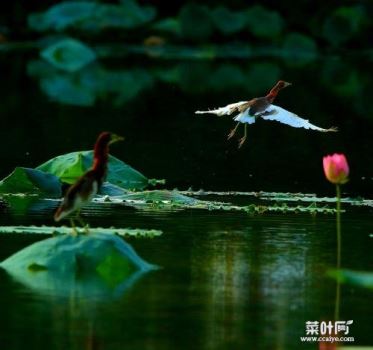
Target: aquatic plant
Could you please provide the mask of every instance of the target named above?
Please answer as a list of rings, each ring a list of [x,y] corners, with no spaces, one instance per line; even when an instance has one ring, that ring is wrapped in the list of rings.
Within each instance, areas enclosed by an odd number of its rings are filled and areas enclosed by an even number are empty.
[[[332,183],[337,185],[344,184],[348,181],[349,170],[349,166],[346,158],[344,154],[334,154],[330,156],[325,156],[323,159],[323,167],[326,178]]]
[[[79,151],[62,155],[55,157],[40,165],[36,169],[52,174],[58,177],[63,183],[72,184],[91,167],[93,160],[93,151]],[[150,180],[138,171],[112,155],[109,155],[109,170],[107,181],[112,184],[120,187],[124,189],[139,190],[146,188],[149,184],[151,180]]]
[[[348,180],[349,170],[349,166],[346,158],[344,154],[335,154],[323,157],[323,165],[324,173],[328,181],[336,185],[337,209],[336,221],[337,241],[337,271],[341,268],[341,203],[341,196],[340,185],[345,184]],[[337,281],[336,292],[335,315],[334,317],[337,321],[339,318],[340,296],[340,286],[339,281]]]
[[[79,70],[86,65],[90,63],[96,59],[96,53],[92,49],[85,45],[81,42],[74,39],[68,38],[56,42],[41,51],[40,56],[56,68],[64,70],[70,72],[74,72]]]
[[[38,293],[52,293],[59,296],[68,297],[72,293],[85,297],[90,297],[94,296],[105,299],[116,295],[120,295],[137,279],[138,273],[142,274],[160,268],[157,266],[149,263],[140,257],[132,247],[121,238],[113,234],[107,234],[99,232],[88,235],[81,235],[74,237],[70,235],[61,235],[45,239],[30,245],[14,254],[0,263],[0,267],[7,271],[14,279]]]
[[[156,15],[156,11],[154,7],[150,6],[139,6],[135,0],[120,1],[120,4],[109,4],[87,1],[65,1],[54,5],[44,12],[31,14],[28,19],[28,23],[31,29],[41,32],[50,31],[55,31],[60,32],[72,29],[94,33],[109,29],[132,29],[144,25],[153,19]]]

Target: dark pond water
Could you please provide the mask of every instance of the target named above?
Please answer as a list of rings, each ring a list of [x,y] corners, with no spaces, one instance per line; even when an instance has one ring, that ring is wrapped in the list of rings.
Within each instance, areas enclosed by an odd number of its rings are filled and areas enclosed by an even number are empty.
[[[109,129],[125,136],[126,142],[113,148],[113,153],[151,178],[167,178],[167,188],[222,190],[310,192],[333,195],[335,189],[324,180],[321,163],[322,156],[336,151],[346,153],[351,167],[351,181],[343,189],[345,194],[371,197],[373,169],[373,126],[371,96],[372,77],[367,74],[372,62],[361,59],[326,58],[310,63],[283,60],[225,61],[165,61],[140,58],[91,65],[74,74],[61,73],[47,66],[34,55],[27,53],[10,53],[0,56],[1,85],[1,176],[5,176],[16,166],[35,166],[56,155],[90,147],[101,130]],[[164,230],[163,236],[152,239],[132,239],[128,240],[143,258],[164,268],[140,277],[127,289],[114,297],[83,297],[73,292],[67,297],[59,297],[57,293],[41,294],[20,284],[0,270],[1,346],[7,349],[53,349],[314,349],[317,344],[300,344],[299,337],[305,335],[305,322],[309,320],[333,320],[336,283],[325,276],[325,271],[335,264],[335,222],[333,216],[287,215],[266,215],[250,216],[240,213],[194,211],[171,213],[139,212],[112,206],[94,210],[88,218],[91,226],[154,228]],[[194,116],[194,110],[219,106],[261,95],[279,78],[293,82],[293,87],[282,92],[277,103],[323,127],[338,126],[341,132],[332,135],[294,129],[274,123],[259,122],[250,129],[247,144],[238,152],[236,140],[228,142],[225,137],[233,125],[229,119]],[[372,270],[371,211],[349,211],[343,216],[343,266],[358,270]],[[340,320],[355,320],[350,332],[357,344],[370,345],[373,304],[371,291],[343,285],[341,296]],[[52,210],[39,213],[1,212],[0,225],[33,224],[51,224]],[[0,260],[42,237],[5,235],[0,237]]]
[[[17,282],[0,270],[1,300],[1,344],[6,344],[6,349],[22,349],[26,341],[29,349],[191,349],[316,349],[316,345],[300,344],[299,337],[305,335],[305,321],[310,320],[332,320],[334,314],[336,283],[325,276],[325,271],[335,264],[335,229],[333,217],[321,215],[314,217],[307,215],[290,216],[276,215],[250,216],[238,213],[217,212],[209,213],[196,211],[161,214],[150,212],[135,212],[110,205],[103,210],[93,207],[95,216],[88,218],[92,226],[108,224],[120,227],[158,228],[164,231],[164,236],[152,239],[128,239],[139,254],[150,262],[160,265],[164,268],[141,276],[131,287],[116,295],[83,296],[71,289],[71,295],[62,297],[56,289],[43,294]],[[370,225],[364,214],[350,213],[344,216],[343,235],[343,265],[358,270],[372,269]],[[371,321],[373,306],[371,291],[342,285],[340,320],[355,320],[350,332],[358,344],[371,344]],[[18,236],[2,235],[1,239],[0,258],[4,258],[42,237],[22,235]],[[53,224],[46,216],[34,215],[27,217],[10,214],[2,216],[0,224]]]

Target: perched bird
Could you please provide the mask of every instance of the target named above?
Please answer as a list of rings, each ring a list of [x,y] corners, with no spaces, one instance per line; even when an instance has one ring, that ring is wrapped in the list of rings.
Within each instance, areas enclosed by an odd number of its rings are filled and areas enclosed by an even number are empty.
[[[107,168],[109,153],[109,146],[115,142],[123,140],[123,137],[117,135],[109,132],[102,132],[98,137],[94,147],[94,156],[92,168],[79,178],[76,183],[71,186],[67,191],[62,203],[55,213],[54,218],[55,221],[59,221],[73,212],[78,210],[78,215],[82,206],[91,201],[92,198],[96,195],[105,179],[107,174]],[[74,228],[74,224],[71,220],[73,228]]]
[[[228,134],[228,139],[232,138],[235,134],[241,122],[245,126],[244,135],[239,141],[239,149],[243,144],[247,137],[247,124],[253,124],[256,120],[259,117],[265,120],[272,120],[280,122],[296,128],[302,128],[314,130],[322,132],[336,132],[337,128],[333,127],[325,129],[315,126],[308,121],[278,106],[272,104],[280,90],[292,84],[281,80],[279,80],[266,96],[255,98],[251,100],[234,103],[217,109],[205,111],[196,111],[195,114],[214,114],[218,116],[229,115],[239,112],[233,119],[238,122],[235,128]]]

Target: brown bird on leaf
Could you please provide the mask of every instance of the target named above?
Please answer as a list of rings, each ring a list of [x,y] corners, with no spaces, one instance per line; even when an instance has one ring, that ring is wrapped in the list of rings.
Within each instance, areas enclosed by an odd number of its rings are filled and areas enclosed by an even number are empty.
[[[91,201],[93,197],[97,194],[102,184],[105,180],[107,173],[109,150],[109,145],[119,141],[123,140],[123,137],[117,135],[109,132],[102,132],[98,137],[94,147],[93,167],[80,177],[75,184],[74,184],[68,189],[60,207],[56,211],[54,215],[54,220],[59,221],[73,212],[78,211],[78,221],[79,219],[79,214],[81,207]],[[76,234],[74,222],[71,219],[71,223]]]

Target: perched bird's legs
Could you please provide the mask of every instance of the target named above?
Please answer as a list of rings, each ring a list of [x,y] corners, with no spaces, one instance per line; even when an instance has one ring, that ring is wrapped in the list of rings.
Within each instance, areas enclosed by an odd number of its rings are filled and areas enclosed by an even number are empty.
[[[85,234],[88,234],[89,232],[89,225],[84,222],[80,215],[80,210],[78,210],[77,215],[75,218],[82,227],[84,230]],[[72,229],[72,235],[74,236],[78,236],[79,234],[79,232],[76,226],[74,219],[70,218],[70,222]]]
[[[89,232],[89,225],[87,223],[86,224],[82,218],[81,219],[80,213],[80,211],[81,213],[80,208],[77,213],[77,215],[76,219],[79,223],[84,229],[85,234],[88,234]]]
[[[238,122],[234,129],[232,129],[228,135],[228,140],[232,138],[235,134],[238,128],[241,123],[239,122]]]
[[[72,229],[72,236],[78,236],[78,232],[76,227],[75,224],[74,220],[70,218],[70,222]]]
[[[245,123],[244,128],[244,135],[239,141],[238,149],[239,147],[240,149],[246,140],[247,136],[247,126]]]

